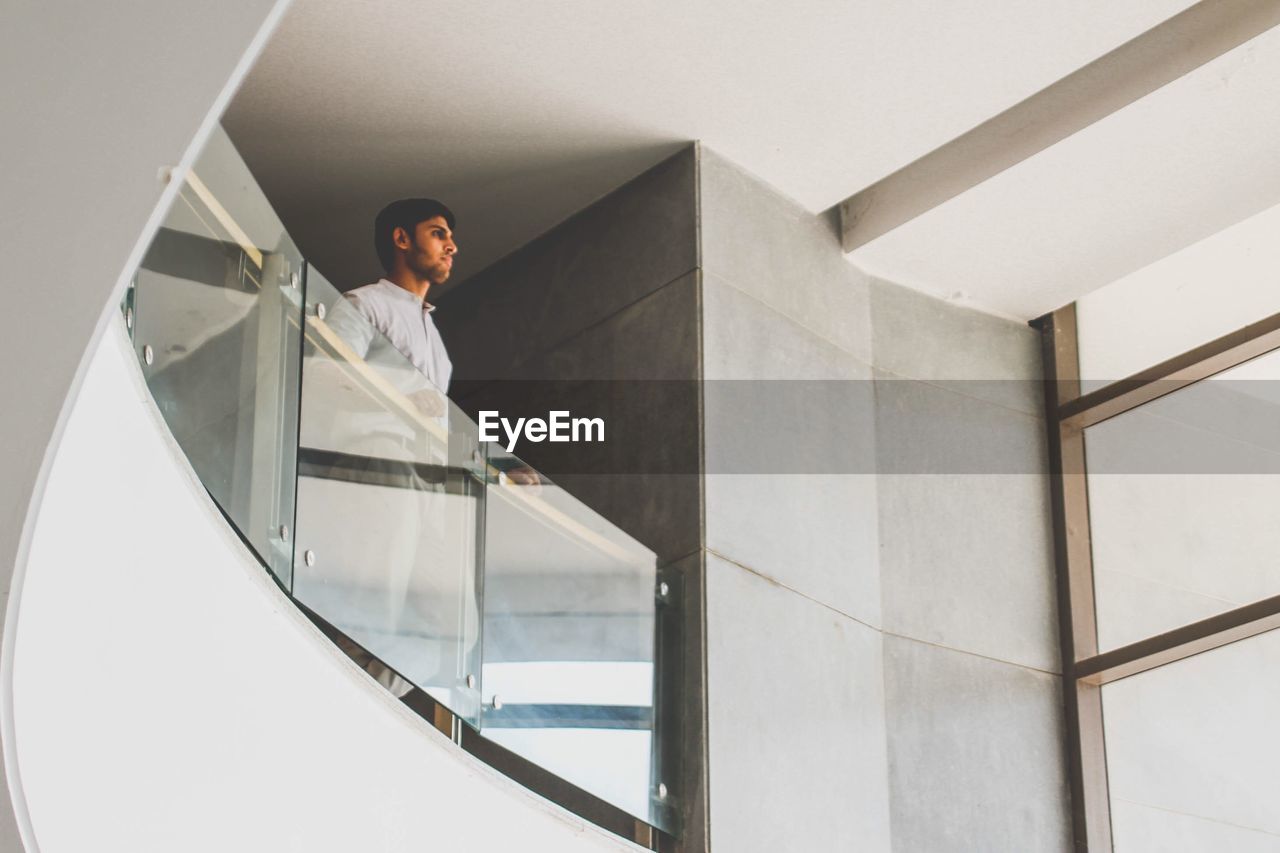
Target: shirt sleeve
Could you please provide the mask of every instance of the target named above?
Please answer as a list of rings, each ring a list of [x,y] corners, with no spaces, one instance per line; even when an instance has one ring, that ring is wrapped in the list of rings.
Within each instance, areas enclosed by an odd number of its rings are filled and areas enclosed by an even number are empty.
[[[351,347],[360,358],[367,358],[372,343],[377,332],[367,309],[355,293],[347,293],[335,304],[327,322],[331,329]]]

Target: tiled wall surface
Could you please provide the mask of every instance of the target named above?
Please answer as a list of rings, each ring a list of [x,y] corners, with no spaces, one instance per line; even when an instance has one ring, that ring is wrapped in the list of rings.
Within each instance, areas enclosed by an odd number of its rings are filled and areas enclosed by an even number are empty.
[[[861,446],[863,459],[875,460],[869,280],[843,259],[833,221],[809,214],[704,147],[700,158],[706,447],[707,459],[706,514],[710,810],[713,851],[889,851],[891,842],[876,485],[872,468],[853,474],[812,465],[808,450],[832,454],[840,444]],[[833,393],[792,397],[792,390],[824,379]],[[774,463],[764,472],[754,474],[739,445]],[[751,380],[745,395],[730,380]],[[785,409],[803,405],[801,417],[791,418]]]
[[[443,300],[438,319],[474,408],[491,379],[702,379],[700,404],[689,411],[659,411],[641,395],[623,402],[610,416],[649,420],[652,445],[698,443],[701,474],[565,478],[586,502],[685,568],[690,602],[701,602],[689,630],[705,631],[706,657],[686,659],[689,695],[705,690],[707,797],[690,819],[710,823],[710,848],[727,853],[791,851],[1060,851],[1070,847],[1060,713],[1054,593],[1037,339],[1026,326],[952,306],[865,275],[845,260],[832,218],[813,215],[701,146],[666,161],[493,267]]]
[[[879,850],[899,852],[1067,850],[1070,834],[1062,743],[1054,592],[1037,338],[1026,326],[953,306],[859,273],[841,254],[833,221],[806,212],[705,148],[700,154],[705,402],[707,586],[711,839],[720,850]],[[719,474],[715,448],[744,434],[759,455],[792,442],[829,442],[833,423],[842,445],[867,448],[854,456],[855,473]],[[764,385],[751,406],[712,387],[717,379],[836,380],[870,390],[838,393],[828,406],[816,401],[805,414],[816,425],[791,434],[770,430],[770,400],[792,396]]]

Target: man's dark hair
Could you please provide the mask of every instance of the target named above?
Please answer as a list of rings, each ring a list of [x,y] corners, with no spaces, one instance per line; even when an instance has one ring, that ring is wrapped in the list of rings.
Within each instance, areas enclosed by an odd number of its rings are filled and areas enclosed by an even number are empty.
[[[392,237],[394,231],[398,226],[404,228],[412,240],[417,224],[437,216],[443,217],[451,231],[455,228],[454,216],[447,206],[438,200],[426,198],[407,198],[392,202],[382,209],[375,219],[374,230],[375,249],[385,272],[391,272],[395,257],[395,248]]]

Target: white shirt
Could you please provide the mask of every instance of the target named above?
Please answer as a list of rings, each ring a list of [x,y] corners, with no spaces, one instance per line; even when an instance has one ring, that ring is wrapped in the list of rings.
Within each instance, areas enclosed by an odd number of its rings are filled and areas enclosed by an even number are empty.
[[[452,365],[442,340],[430,316],[435,307],[385,278],[376,282],[347,292],[344,299],[368,322],[362,322],[339,308],[329,323],[363,359],[378,361],[378,350],[390,345],[412,364],[438,389],[447,392],[452,372]]]

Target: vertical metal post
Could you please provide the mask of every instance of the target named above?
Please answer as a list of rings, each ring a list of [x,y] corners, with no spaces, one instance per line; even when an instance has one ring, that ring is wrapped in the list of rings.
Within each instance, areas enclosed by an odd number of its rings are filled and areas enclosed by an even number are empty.
[[[1081,426],[1065,426],[1059,410],[1080,395],[1080,384],[1075,305],[1069,305],[1039,320],[1044,360],[1046,425],[1049,451],[1051,500],[1057,573],[1066,747],[1070,779],[1075,850],[1085,853],[1109,853],[1112,849],[1111,827],[1100,687],[1080,682],[1076,673],[1076,663],[1097,654],[1096,612],[1093,580],[1084,435]]]

